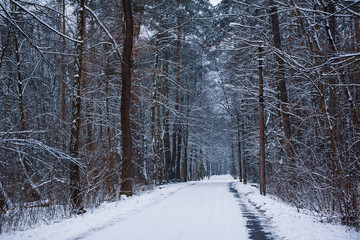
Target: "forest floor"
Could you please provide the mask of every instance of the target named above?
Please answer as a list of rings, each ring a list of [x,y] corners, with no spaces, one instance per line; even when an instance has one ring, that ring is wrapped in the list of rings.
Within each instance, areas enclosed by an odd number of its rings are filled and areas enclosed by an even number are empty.
[[[228,174],[224,176],[215,176],[208,180],[197,182],[182,183],[159,186],[154,190],[116,202],[106,203],[84,214],[69,219],[65,219],[59,222],[41,225],[25,231],[20,231],[0,235],[0,240],[18,240],[22,239],[37,240],[116,240],[120,239],[133,240],[183,240],[241,240],[250,239],[261,240],[272,239],[305,240],[319,240],[360,239],[360,233],[343,226],[320,222],[319,219],[307,212],[298,212],[296,208],[289,206],[270,196],[265,197],[258,194],[258,189],[254,187],[240,183],[232,179]]]

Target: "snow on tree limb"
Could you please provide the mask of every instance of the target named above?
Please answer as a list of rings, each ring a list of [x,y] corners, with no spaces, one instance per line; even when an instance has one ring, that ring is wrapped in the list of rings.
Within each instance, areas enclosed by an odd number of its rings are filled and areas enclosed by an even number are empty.
[[[82,41],[77,40],[66,35],[65,35],[59,31],[55,29],[48,24],[43,21],[36,16],[36,15],[26,8],[20,4],[16,1],[12,0],[9,1],[11,2],[19,7],[24,11],[30,15],[40,23],[58,35],[62,36],[71,41],[78,43],[82,43]]]

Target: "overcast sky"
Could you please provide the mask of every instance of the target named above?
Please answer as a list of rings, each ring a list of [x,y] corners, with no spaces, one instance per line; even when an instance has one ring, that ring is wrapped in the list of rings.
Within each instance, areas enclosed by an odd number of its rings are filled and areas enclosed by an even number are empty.
[[[220,2],[222,1],[220,0],[210,0],[210,3],[215,6],[216,5]]]

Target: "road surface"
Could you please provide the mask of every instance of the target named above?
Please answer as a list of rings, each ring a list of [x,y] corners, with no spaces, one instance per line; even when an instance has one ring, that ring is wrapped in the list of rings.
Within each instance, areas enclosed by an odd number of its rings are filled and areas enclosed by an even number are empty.
[[[244,202],[241,202],[240,196],[231,188],[232,180],[228,178],[221,179],[193,183],[175,192],[168,197],[124,219],[110,226],[95,230],[76,238],[78,240],[117,240],[121,239],[128,240],[226,240],[267,239],[264,234],[256,234],[262,228],[252,228],[254,217],[250,212],[251,219],[249,219],[249,211],[244,212]]]

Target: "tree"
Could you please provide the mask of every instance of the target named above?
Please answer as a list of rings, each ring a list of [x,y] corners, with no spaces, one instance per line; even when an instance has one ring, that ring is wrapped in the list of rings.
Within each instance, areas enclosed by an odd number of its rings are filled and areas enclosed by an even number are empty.
[[[72,113],[71,131],[70,140],[69,150],[71,155],[76,159],[79,157],[80,140],[81,118],[82,96],[82,92],[81,94],[82,87],[81,83],[83,82],[84,74],[84,63],[85,59],[84,56],[86,20],[86,12],[85,8],[86,4],[86,0],[77,0],[78,7],[77,26],[77,34],[78,38],[81,42],[76,44],[75,50],[76,48],[75,60],[76,66],[74,78],[72,87],[73,93],[71,105]],[[80,181],[81,173],[79,164],[75,162],[70,162],[70,188],[71,200],[73,211],[79,214],[84,212]]]
[[[259,177],[260,187],[260,192],[262,195],[266,195],[266,180],[265,175],[266,177],[265,168],[265,122],[264,117],[265,119],[264,106],[264,98],[263,94],[264,94],[263,72],[263,53],[262,55],[263,50],[261,46],[259,48],[258,46],[259,54],[259,59],[258,57],[259,65],[258,69],[259,73],[259,119],[260,141],[260,173]]]
[[[281,51],[281,37],[279,24],[278,11],[276,6],[273,0],[269,0],[271,21],[272,25],[273,39],[275,49],[275,58],[277,62],[278,66],[277,72],[278,96],[280,103],[280,108],[282,119],[284,131],[286,139],[285,144],[285,148],[289,159],[292,163],[294,160],[293,158],[294,152],[292,145],[292,135],[290,118],[289,113],[287,87],[286,87],[284,62],[280,56],[276,55],[276,51]]]
[[[123,157],[122,169],[121,194],[125,194],[127,196],[131,196],[133,192],[132,187],[133,175],[132,150],[131,127],[130,113],[131,95],[131,79],[132,57],[133,42],[134,30],[134,25],[132,13],[132,8],[130,0],[122,0],[123,7],[125,20],[125,38],[121,66],[122,71],[121,74],[122,78],[121,111],[121,119],[122,141]]]

